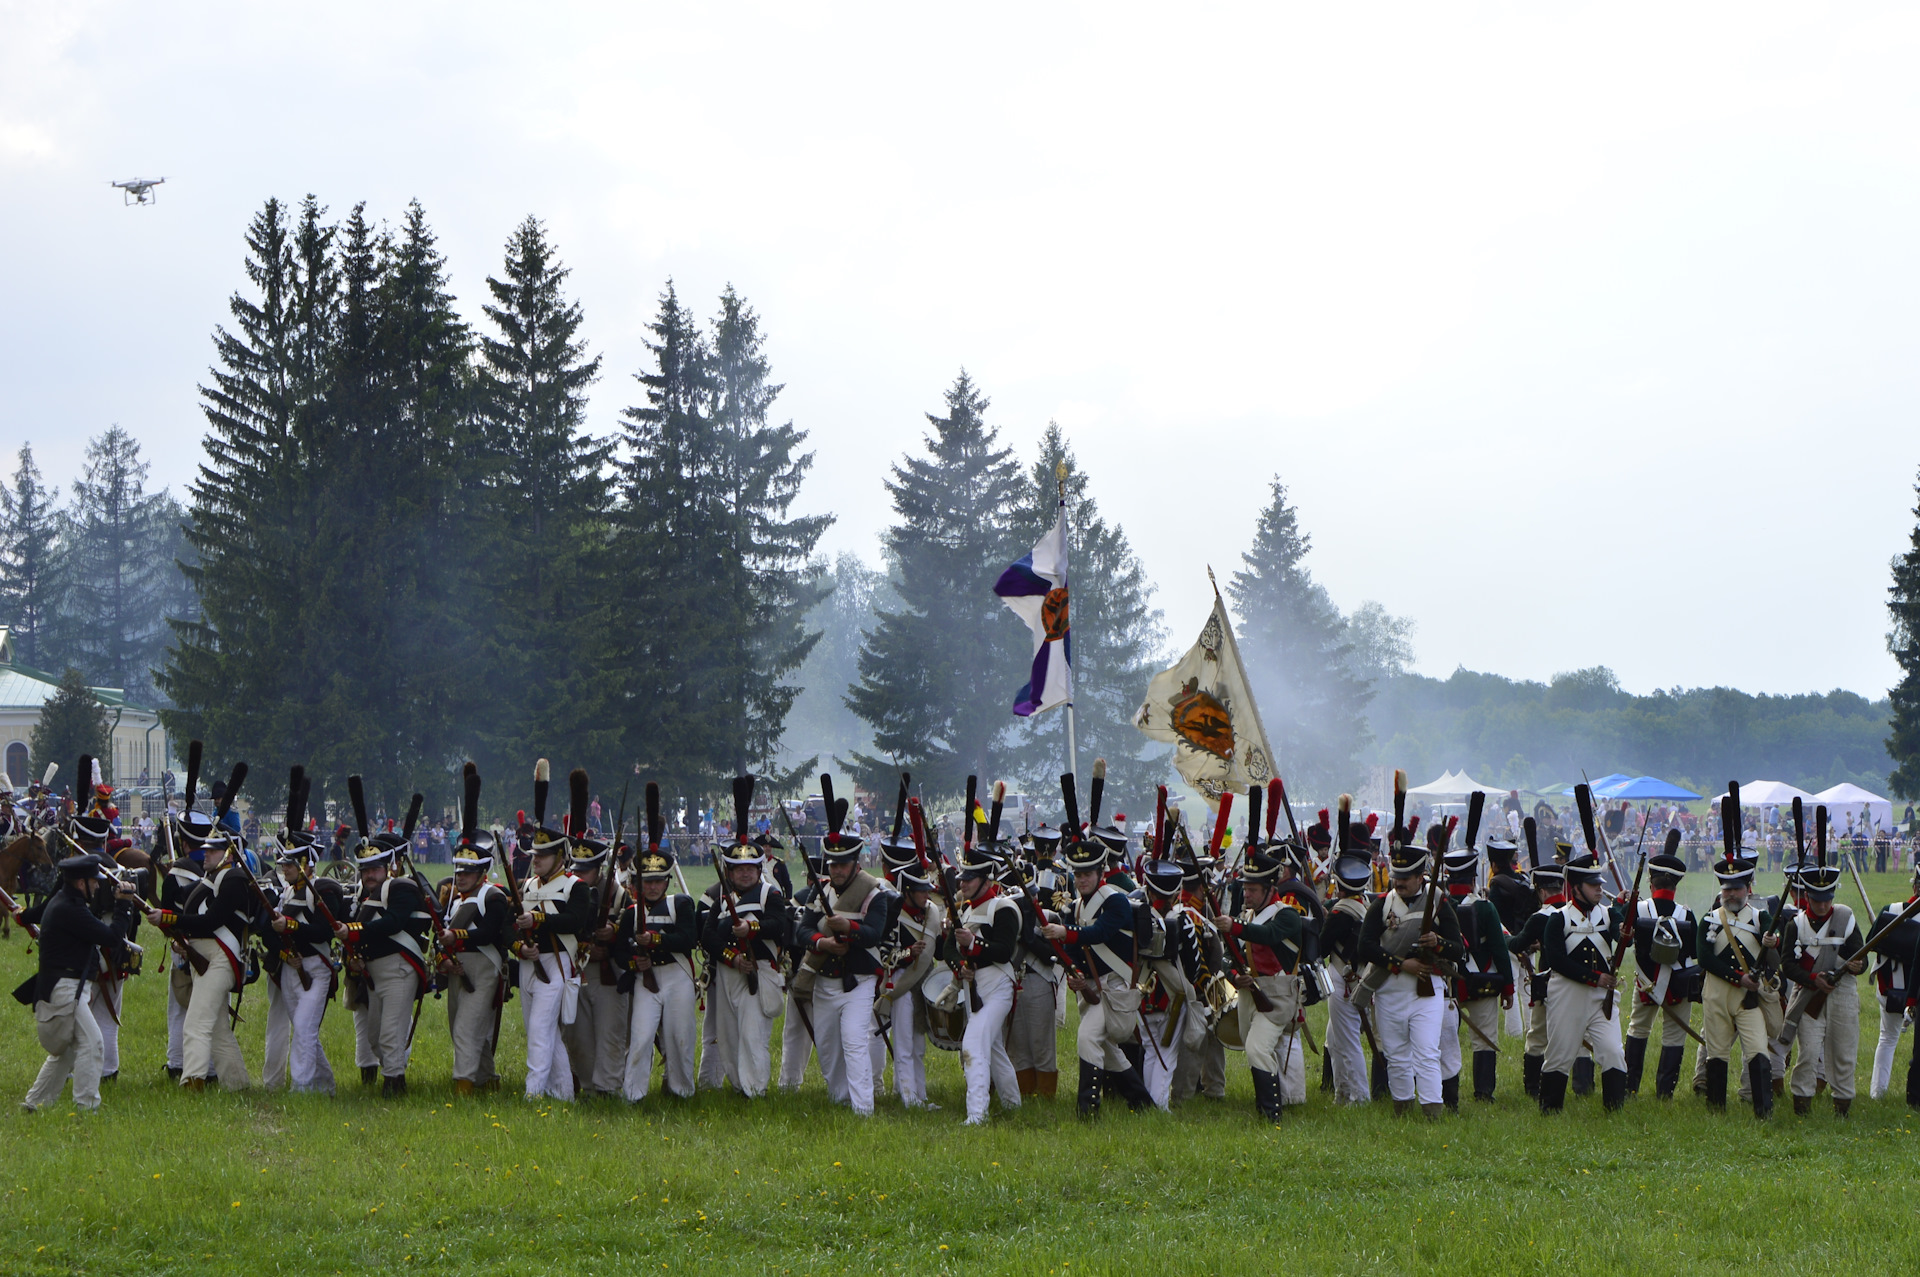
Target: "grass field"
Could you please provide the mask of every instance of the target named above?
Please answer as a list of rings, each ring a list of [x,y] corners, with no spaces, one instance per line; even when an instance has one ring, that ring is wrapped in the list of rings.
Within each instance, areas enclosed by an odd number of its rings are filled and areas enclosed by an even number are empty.
[[[324,1040],[342,1084],[338,1098],[180,1093],[161,1070],[165,1034],[160,979],[144,974],[129,987],[121,1080],[108,1086],[100,1115],[16,1110],[41,1059],[26,1012],[15,1008],[0,1043],[5,1223],[0,1272],[359,1272],[371,1269],[511,1273],[722,1272],[1301,1273],[1505,1272],[1884,1273],[1920,1271],[1920,1232],[1912,1224],[1918,1124],[1900,1097],[1911,1037],[1900,1048],[1894,1092],[1839,1123],[1822,1096],[1813,1117],[1796,1120],[1784,1102],[1765,1127],[1737,1106],[1717,1117],[1691,1096],[1664,1104],[1648,1096],[1607,1117],[1592,1096],[1548,1121],[1520,1094],[1519,1043],[1504,1041],[1500,1099],[1438,1123],[1395,1119],[1384,1104],[1338,1110],[1317,1090],[1277,1128],[1255,1120],[1243,1056],[1228,1056],[1233,1085],[1227,1102],[1194,1101],[1172,1114],[1109,1112],[1093,1124],[1073,1116],[1071,1022],[1062,1036],[1062,1097],[964,1130],[957,1055],[930,1051],[929,1089],[941,1112],[907,1113],[889,1099],[868,1122],[828,1105],[816,1073],[800,1095],[750,1103],[722,1092],[626,1104],[531,1105],[512,1093],[461,1102],[451,1092],[443,1003],[427,1004],[405,1101],[384,1101],[354,1077],[350,1018],[337,1006],[328,1012]],[[241,1043],[257,1075],[266,998],[257,985],[248,996]],[[33,962],[18,931],[0,950],[0,980],[10,989]],[[517,1080],[523,1041],[515,1008],[508,1008],[500,1055],[503,1075]],[[1876,899],[1892,898],[1901,884],[1874,878]]]

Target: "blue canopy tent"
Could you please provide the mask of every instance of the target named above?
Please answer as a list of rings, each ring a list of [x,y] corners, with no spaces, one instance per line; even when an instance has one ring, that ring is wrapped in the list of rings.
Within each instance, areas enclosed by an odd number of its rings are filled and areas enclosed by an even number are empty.
[[[1613,785],[1629,783],[1635,779],[1622,773],[1614,773],[1602,777],[1589,783],[1593,793],[1597,796],[1614,796],[1608,788]],[[1569,786],[1560,792],[1566,797],[1574,797],[1574,787]]]
[[[1618,784],[1594,785],[1595,795],[1605,798],[1640,801],[1668,800],[1673,801],[1685,801],[1698,800],[1702,795],[1652,776],[1641,776]]]

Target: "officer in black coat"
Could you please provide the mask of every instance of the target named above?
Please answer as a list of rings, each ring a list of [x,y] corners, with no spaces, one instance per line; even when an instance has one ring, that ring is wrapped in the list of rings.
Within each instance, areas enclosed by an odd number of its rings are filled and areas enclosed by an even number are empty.
[[[38,924],[39,968],[36,977],[15,991],[16,999],[33,1006],[38,1037],[48,1056],[21,1107],[32,1113],[55,1103],[71,1077],[74,1103],[83,1111],[97,1111],[103,1056],[103,1038],[88,1005],[104,952],[107,961],[117,966],[128,952],[123,935],[94,913],[92,896],[103,888],[104,859],[91,853],[67,858],[58,864],[63,886],[43,905],[17,916],[30,927]]]

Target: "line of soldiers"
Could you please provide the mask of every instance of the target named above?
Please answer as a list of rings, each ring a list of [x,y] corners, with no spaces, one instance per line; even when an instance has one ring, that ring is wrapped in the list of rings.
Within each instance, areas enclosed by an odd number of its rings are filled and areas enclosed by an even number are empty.
[[[1803,1114],[1822,1085],[1843,1117],[1854,1099],[1861,970],[1873,949],[1882,1015],[1872,1094],[1885,1092],[1920,953],[1920,904],[1887,907],[1863,938],[1816,827],[1815,852],[1789,874],[1791,900],[1752,898],[1754,869],[1731,820],[1715,903],[1697,915],[1675,898],[1687,865],[1669,849],[1644,861],[1651,894],[1629,891],[1596,846],[1544,859],[1527,820],[1528,873],[1510,840],[1477,845],[1478,800],[1459,847],[1450,822],[1417,837],[1398,781],[1392,828],[1353,819],[1348,798],[1307,828],[1276,836],[1286,797],[1278,780],[1248,790],[1246,831],[1235,846],[1225,793],[1210,838],[1198,846],[1160,788],[1153,831],[1131,863],[1129,835],[1101,819],[1105,766],[1096,765],[1084,823],[1074,776],[1061,778],[1066,825],[1016,838],[1002,828],[1002,785],[984,811],[970,777],[960,848],[943,854],[903,776],[890,835],[876,839],[876,873],[825,775],[826,837],[800,854],[806,880],[796,891],[778,838],[747,836],[755,778],[736,778],[734,840],[717,853],[719,880],[696,899],[665,841],[658,787],[647,785],[643,836],[631,851],[588,830],[586,773],[571,773],[567,818],[549,824],[549,766],[535,765],[532,819],[512,845],[479,824],[480,775],[468,762],[452,877],[435,889],[407,857],[419,796],[400,828],[373,829],[358,776],[347,786],[360,836],[354,886],[318,875],[307,777],[294,768],[271,872],[250,870],[229,812],[247,774],[237,765],[211,816],[193,810],[202,750],[189,749],[186,810],[162,831],[174,856],[135,876],[105,854],[111,826],[95,806],[66,820],[61,892],[22,919],[39,926],[42,969],[15,996],[33,1005],[48,1060],[25,1105],[45,1107],[71,1075],[76,1104],[97,1107],[99,1081],[116,1073],[120,991],[140,964],[139,923],[157,926],[169,944],[168,1071],[188,1090],[251,1083],[233,1028],[249,982],[267,987],[266,1084],[331,1094],[336,1084],[319,1029],[337,993],[352,1013],[361,1082],[400,1097],[426,993],[444,992],[458,1093],[498,1089],[495,1057],[504,1005],[519,991],[529,1099],[570,1101],[577,1093],[645,1099],[658,1061],[671,1095],[724,1086],[752,1098],[769,1090],[773,1023],[784,1015],[779,1087],[796,1090],[815,1061],[832,1101],[871,1115],[890,1063],[903,1105],[927,1108],[927,1046],[960,1051],[969,1124],[1058,1089],[1057,1034],[1076,1003],[1077,1110],[1092,1117],[1110,1096],[1137,1110],[1225,1096],[1227,1051],[1245,1054],[1259,1113],[1273,1121],[1306,1100],[1307,1006],[1328,1003],[1322,1084],[1340,1104],[1391,1098],[1396,1112],[1457,1110],[1469,1057],[1473,1099],[1494,1100],[1501,1033],[1524,1029],[1523,1085],[1548,1114],[1595,1087],[1609,1110],[1639,1091],[1653,1026],[1661,1025],[1655,1093],[1675,1094],[1686,1036],[1700,1040],[1695,1091],[1724,1108],[1739,1045],[1741,1093],[1763,1117],[1784,1084]],[[1920,1068],[1909,1067],[1908,1101],[1920,1106]]]

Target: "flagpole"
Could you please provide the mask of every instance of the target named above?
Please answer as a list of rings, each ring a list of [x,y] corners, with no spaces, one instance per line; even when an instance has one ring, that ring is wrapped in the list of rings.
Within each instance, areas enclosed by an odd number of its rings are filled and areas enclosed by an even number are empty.
[[[1068,472],[1062,460],[1056,464],[1056,476],[1062,532],[1063,557],[1068,569],[1068,578],[1064,583],[1068,587],[1069,606],[1069,618],[1071,618],[1070,546],[1070,530],[1065,520],[1065,482]],[[1077,775],[1077,749],[1075,731],[1074,705],[1072,697],[1072,661],[1068,660],[1069,696],[1064,706],[1067,737],[1068,772]],[[1071,635],[1071,619],[1068,628]]]

